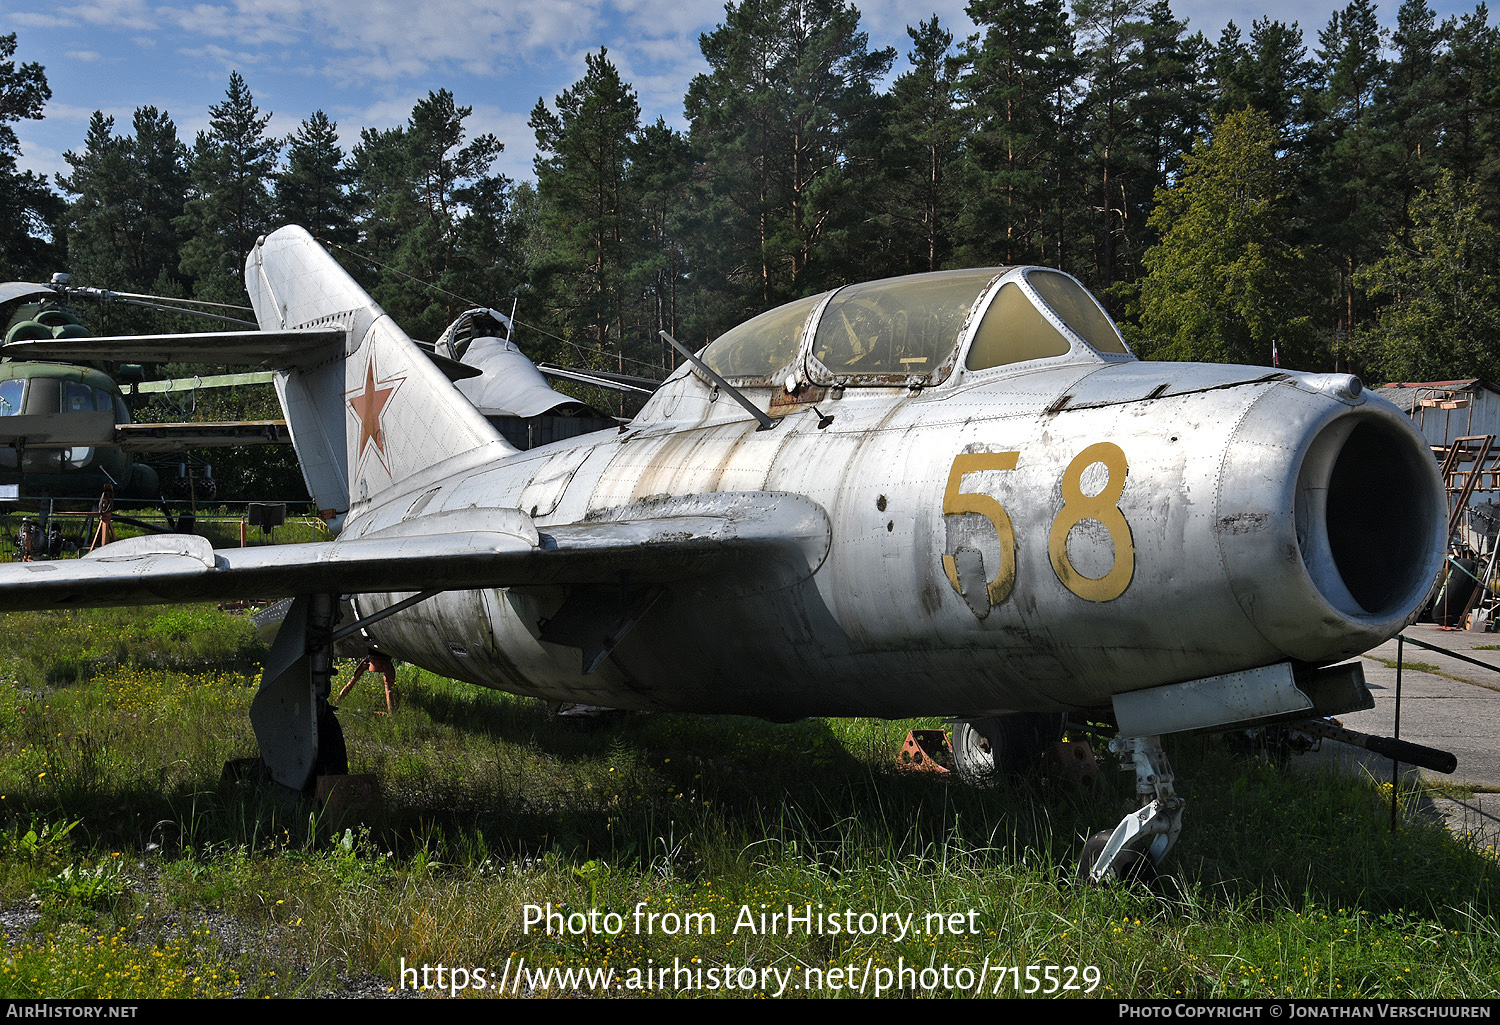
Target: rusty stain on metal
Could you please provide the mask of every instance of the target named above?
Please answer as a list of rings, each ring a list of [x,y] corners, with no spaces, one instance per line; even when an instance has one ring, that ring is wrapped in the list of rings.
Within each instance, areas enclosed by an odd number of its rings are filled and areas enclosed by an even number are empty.
[[[828,391],[826,387],[805,384],[798,387],[795,392],[789,393],[784,389],[773,389],[769,405],[770,415],[785,415],[821,401],[826,397]]]

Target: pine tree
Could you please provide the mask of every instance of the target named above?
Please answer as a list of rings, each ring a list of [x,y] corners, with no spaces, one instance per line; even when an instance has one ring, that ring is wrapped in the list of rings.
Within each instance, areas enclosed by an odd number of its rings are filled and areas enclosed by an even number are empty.
[[[1135,108],[1147,89],[1142,43],[1150,25],[1145,18],[1146,0],[1080,0],[1075,5],[1087,86],[1079,118],[1080,137],[1088,141],[1083,171],[1087,182],[1088,238],[1092,254],[1085,279],[1098,291],[1106,291],[1122,273],[1129,277],[1134,256],[1131,238],[1144,234],[1144,214],[1157,183],[1148,162],[1148,143],[1141,135],[1142,125]]]
[[[638,249],[630,265],[626,287],[640,302],[635,330],[641,340],[634,353],[637,359],[669,370],[677,365],[680,356],[658,338],[661,330],[680,338],[689,267],[686,238],[691,220],[691,192],[696,170],[689,141],[659,118],[656,123],[642,127],[632,147],[627,187],[634,200],[639,219],[636,235]]]
[[[59,186],[72,196],[58,224],[67,243],[68,267],[77,282],[118,290],[180,295],[186,290],[178,271],[180,240],[175,226],[182,212],[187,179],[185,151],[170,115],[148,106],[135,110],[132,135],[118,139],[113,132],[114,120],[97,111],[92,117],[82,153],[65,153],[73,172],[58,178]],[[162,323],[131,309],[109,306],[90,316],[92,326],[99,331],[163,329]]]
[[[1370,371],[1383,380],[1426,380],[1474,377],[1500,379],[1500,354],[1493,342],[1500,332],[1500,230],[1484,216],[1478,188],[1443,170],[1432,190],[1420,193],[1413,203],[1411,229],[1389,237],[1382,257],[1361,272],[1355,284],[1383,302],[1375,328],[1359,340],[1358,354]]]
[[[1370,119],[1373,135],[1371,179],[1379,197],[1372,210],[1384,236],[1405,232],[1409,226],[1408,213],[1418,193],[1434,186],[1438,169],[1438,145],[1443,133],[1443,113],[1440,102],[1442,84],[1437,75],[1437,63],[1442,41],[1434,13],[1425,0],[1405,0],[1398,13],[1398,27],[1390,36],[1395,53],[1384,82],[1377,91]]]
[[[959,164],[966,130],[959,91],[960,60],[953,51],[953,36],[934,18],[906,30],[914,45],[908,56],[912,68],[894,81],[881,141],[880,173],[876,180],[876,205],[880,235],[877,245],[886,252],[885,260],[867,276],[900,274],[941,269],[950,261],[961,204]]]
[[[621,79],[605,50],[587,56],[584,78],[555,97],[555,112],[539,99],[528,122],[536,134],[537,152],[535,167],[544,228],[552,247],[543,270],[542,292],[554,306],[560,326],[600,350],[623,339],[628,298],[624,291],[625,277],[632,258],[637,227],[633,197],[627,191],[632,144],[639,129],[639,105],[633,90]]]
[[[1211,66],[1217,88],[1213,109],[1214,116],[1221,119],[1234,111],[1257,105],[1257,96],[1254,78],[1254,64],[1250,49],[1244,42],[1241,30],[1231,18],[1220,32],[1220,37],[1212,52]]]
[[[842,0],[748,0],[727,6],[725,22],[700,40],[711,71],[693,80],[684,103],[693,141],[703,164],[705,222],[711,241],[695,257],[729,305],[715,315],[721,328],[746,316],[842,279],[846,272],[836,261],[819,265],[837,195],[850,195],[840,188],[820,204],[817,191],[838,177],[855,141],[873,139],[877,99],[872,85],[893,63],[894,50],[871,51],[856,10]]]
[[[356,238],[353,223],[354,202],[349,193],[353,177],[338,141],[337,125],[320,109],[301,123],[297,132],[285,140],[287,158],[285,168],[277,174],[275,184],[275,219],[281,223],[300,224],[319,239],[346,245]]]
[[[1491,211],[1500,206],[1500,152],[1495,145],[1500,136],[1500,30],[1490,26],[1487,6],[1481,2],[1471,14],[1445,21],[1440,32],[1449,44],[1436,60],[1443,124],[1439,152],[1441,165],[1451,169],[1463,180],[1475,183]]]
[[[1380,211],[1390,199],[1379,194],[1376,155],[1375,99],[1382,89],[1388,69],[1382,54],[1383,35],[1370,0],[1356,0],[1334,15],[1319,37],[1316,89],[1317,119],[1307,138],[1305,188],[1314,239],[1336,274],[1333,302],[1324,322],[1347,337],[1365,314],[1352,280],[1360,267],[1375,256],[1380,235]]]
[[[128,226],[127,194],[129,174],[128,144],[114,135],[114,119],[96,110],[91,117],[82,152],[65,152],[64,159],[72,169],[71,174],[57,178],[58,186],[73,197],[58,224],[67,244],[69,270],[81,281],[105,287],[124,288],[139,287],[139,283],[125,279],[123,254]]]
[[[449,91],[440,90],[414,105],[406,133],[410,179],[415,188],[419,221],[416,230],[405,239],[396,265],[450,294],[428,291],[429,300],[420,322],[427,337],[435,337],[467,304],[452,298],[451,294],[481,297],[486,303],[498,300],[498,295],[477,296],[476,268],[471,253],[465,251],[465,223],[477,201],[490,216],[498,215],[511,182],[492,170],[504,147],[496,136],[487,132],[469,140],[465,123],[472,114],[471,106],[459,106]]]
[[[514,263],[496,251],[506,241],[485,222],[504,220],[511,182],[492,168],[504,145],[488,132],[468,141],[465,124],[473,108],[457,104],[452,93],[439,89],[416,104],[405,126],[381,131],[365,129],[351,158],[362,253],[380,265],[371,293],[414,338],[435,338],[467,305],[496,302],[511,288],[502,286],[494,271],[495,262]]]
[[[362,254],[379,265],[391,259],[404,232],[414,224],[417,217],[414,189],[409,180],[405,125],[387,129],[363,128],[349,159],[352,180],[351,199]],[[369,269],[368,265],[359,268],[358,273],[368,279]]]
[[[1205,133],[1208,126],[1211,84],[1206,69],[1210,62],[1211,46],[1201,33],[1186,36],[1187,23],[1176,19],[1167,0],[1156,0],[1148,9],[1149,19],[1141,34],[1142,88],[1132,106],[1145,149],[1145,161],[1151,169],[1154,188],[1164,186],[1179,168],[1194,139]]]
[[[183,283],[178,270],[181,237],[174,225],[181,214],[188,183],[187,150],[179,138],[176,124],[168,113],[148,105],[135,110],[132,121],[133,134],[124,141],[131,169],[127,191],[127,280],[130,285],[152,291],[169,290],[170,294],[182,294]]]
[[[51,224],[61,212],[62,204],[41,175],[19,169],[20,144],[12,123],[22,120],[41,120],[44,103],[52,96],[43,67],[35,62],[16,65],[17,35],[0,35],[0,279],[42,277],[54,269],[58,255],[48,237]]]
[[[258,236],[271,228],[271,188],[280,144],[264,134],[271,115],[261,113],[238,71],[232,73],[225,101],[210,108],[210,131],[198,133],[192,152],[188,196],[178,226],[185,238],[180,266],[183,273],[193,280],[195,295],[216,301],[243,301],[243,287],[239,281],[245,259]]]
[[[967,10],[982,33],[964,44],[963,55],[967,69],[961,85],[972,130],[966,151],[964,211],[959,262],[968,264],[1037,262],[1065,268],[1072,262],[1067,221],[1074,212],[1072,200],[1078,189],[1073,116],[1081,67],[1061,0],[974,0]]]
[[[1217,95],[1212,105],[1214,115],[1221,118],[1237,110],[1252,107],[1265,113],[1280,137],[1290,145],[1301,140],[1307,129],[1310,113],[1304,107],[1313,71],[1299,26],[1261,17],[1253,23],[1250,44],[1240,43],[1239,31],[1232,22],[1226,27],[1216,50],[1213,64],[1218,81]]]

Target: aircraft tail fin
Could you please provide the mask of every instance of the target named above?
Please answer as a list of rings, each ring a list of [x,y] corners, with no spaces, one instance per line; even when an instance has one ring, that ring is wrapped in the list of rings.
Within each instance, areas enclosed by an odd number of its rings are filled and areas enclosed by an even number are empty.
[[[344,332],[342,345],[331,347],[324,359],[308,360],[276,376],[278,393],[310,492],[336,529],[344,514],[437,464],[490,446],[497,458],[514,451],[423,351],[304,229],[289,225],[259,240],[246,263],[246,286],[263,332],[339,328]]]

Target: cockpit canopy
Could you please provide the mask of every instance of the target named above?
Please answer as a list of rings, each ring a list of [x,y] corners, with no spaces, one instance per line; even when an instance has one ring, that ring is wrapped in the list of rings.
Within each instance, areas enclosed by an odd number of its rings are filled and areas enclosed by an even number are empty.
[[[720,375],[739,385],[781,385],[790,376],[821,385],[936,385],[947,378],[962,356],[965,369],[975,371],[1080,352],[1129,358],[1128,349],[1105,311],[1080,283],[1062,272],[1035,267],[944,271],[856,284],[796,301],[753,318],[720,336],[704,351],[703,360]]]

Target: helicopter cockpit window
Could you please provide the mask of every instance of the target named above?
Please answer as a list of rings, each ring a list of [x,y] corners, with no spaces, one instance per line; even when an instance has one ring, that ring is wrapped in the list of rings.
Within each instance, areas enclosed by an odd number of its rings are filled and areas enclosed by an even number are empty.
[[[981,370],[1036,359],[1066,355],[1071,349],[1070,341],[1037,308],[1019,285],[1013,282],[1005,282],[990,304],[979,326],[964,364],[970,370]]]
[[[1092,347],[1102,353],[1128,354],[1128,350],[1111,320],[1089,293],[1074,279],[1065,274],[1045,269],[1033,269],[1026,272],[1027,280],[1057,316]]]
[[[0,416],[20,414],[21,410],[22,394],[24,381],[16,379],[0,381]]]
[[[951,355],[976,297],[995,276],[996,270],[964,270],[884,280],[845,287],[834,296],[820,318],[812,354],[836,379],[857,384],[862,375],[879,376],[882,382],[915,378],[935,383],[934,375]]]
[[[63,383],[62,404],[62,411],[70,413],[77,412],[93,412],[95,408],[94,398],[92,389],[81,383],[68,381]]]
[[[726,379],[765,378],[791,363],[797,354],[802,333],[809,316],[824,296],[814,295],[774,309],[732,328],[709,345],[702,357],[709,367]]]

